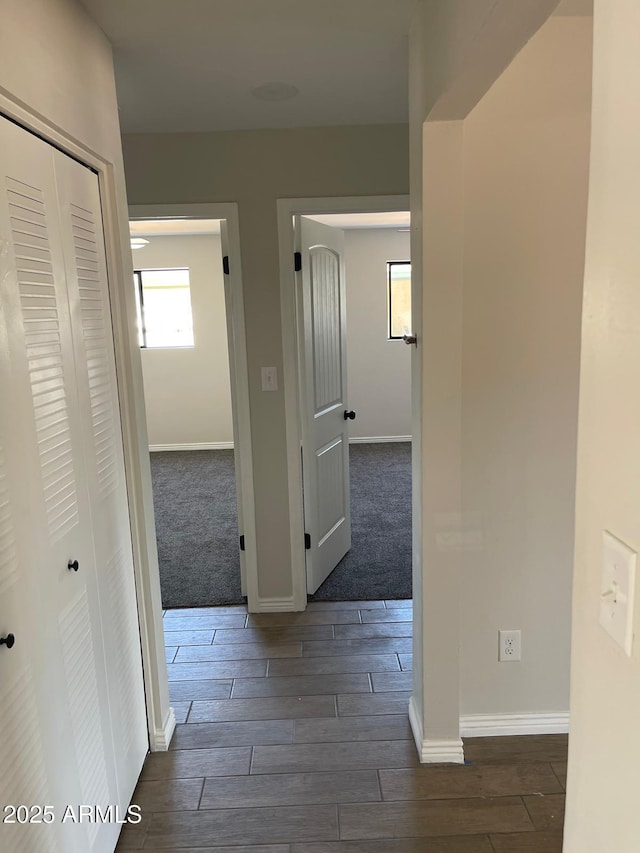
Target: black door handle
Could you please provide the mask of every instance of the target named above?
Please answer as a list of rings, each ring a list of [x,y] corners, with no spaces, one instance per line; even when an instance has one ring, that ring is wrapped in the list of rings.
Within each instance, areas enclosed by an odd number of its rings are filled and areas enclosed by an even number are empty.
[[[353,420],[357,417],[355,411],[351,411],[347,410],[344,413],[344,419],[347,420]]]
[[[9,650],[14,646],[15,642],[15,637],[11,632],[5,637],[0,637],[0,645],[6,645]]]
[[[78,560],[69,560],[68,563],[68,569],[73,571],[78,572],[79,568],[79,564]]]

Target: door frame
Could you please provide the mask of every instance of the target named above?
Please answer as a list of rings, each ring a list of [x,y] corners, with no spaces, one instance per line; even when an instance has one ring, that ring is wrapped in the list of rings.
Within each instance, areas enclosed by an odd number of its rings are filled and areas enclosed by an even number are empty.
[[[129,205],[130,221],[138,220],[185,219],[213,219],[226,221],[228,247],[224,245],[224,236],[221,232],[222,251],[230,257],[229,273],[225,275],[225,305],[228,336],[229,368],[234,444],[236,438],[238,446],[234,447],[237,499],[237,504],[242,525],[239,535],[244,535],[245,549],[240,552],[241,573],[246,585],[248,609],[256,609],[259,595],[258,588],[254,490],[246,338],[243,287],[241,266],[238,206],[234,203],[207,203],[203,204],[175,204]]]
[[[305,553],[302,466],[300,450],[302,441],[300,384],[302,380],[299,361],[298,312],[293,261],[295,248],[293,220],[294,215],[409,211],[409,195],[390,195],[388,196],[288,198],[277,199],[277,213],[280,275],[280,297],[283,359],[283,382],[285,409],[285,430],[289,507],[289,530],[292,576],[293,610],[306,610],[307,602],[306,557]],[[414,524],[421,525],[420,518],[414,520]]]

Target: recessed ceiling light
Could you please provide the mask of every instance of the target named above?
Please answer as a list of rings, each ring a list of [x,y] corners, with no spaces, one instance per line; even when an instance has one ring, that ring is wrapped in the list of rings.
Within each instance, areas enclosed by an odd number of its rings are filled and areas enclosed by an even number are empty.
[[[293,85],[281,82],[270,82],[261,85],[251,90],[251,94],[256,98],[267,101],[279,101],[288,100],[296,97],[299,93],[298,88]]]
[[[143,238],[137,237],[135,238],[131,238],[131,249],[133,250],[142,248],[150,242]]]

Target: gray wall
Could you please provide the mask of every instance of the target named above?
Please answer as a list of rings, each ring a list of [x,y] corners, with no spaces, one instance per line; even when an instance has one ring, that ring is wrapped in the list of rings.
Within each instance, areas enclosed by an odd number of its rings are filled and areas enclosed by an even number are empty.
[[[546,22],[465,120],[465,237],[462,342],[462,507],[469,548],[463,551],[461,594],[461,709],[463,714],[569,711],[569,669],[581,308],[589,158],[592,24],[590,17],[552,17]],[[497,662],[498,630],[522,629],[523,654],[521,663]]]
[[[289,540],[284,405],[281,381],[278,393],[263,393],[260,387],[260,366],[276,365],[282,378],[278,243],[276,207],[277,198],[300,197],[403,194],[408,193],[408,133],[405,125],[370,126],[253,131],[209,134],[134,135],[123,138],[129,204],[238,202],[246,317],[250,401],[252,416],[259,591],[261,598],[286,597],[292,593]]]

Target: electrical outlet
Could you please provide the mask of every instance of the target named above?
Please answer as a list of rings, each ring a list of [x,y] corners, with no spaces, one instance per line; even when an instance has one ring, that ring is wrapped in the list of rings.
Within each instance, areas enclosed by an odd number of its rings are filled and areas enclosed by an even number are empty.
[[[499,630],[499,661],[503,662],[512,661],[521,661],[521,630]]]

